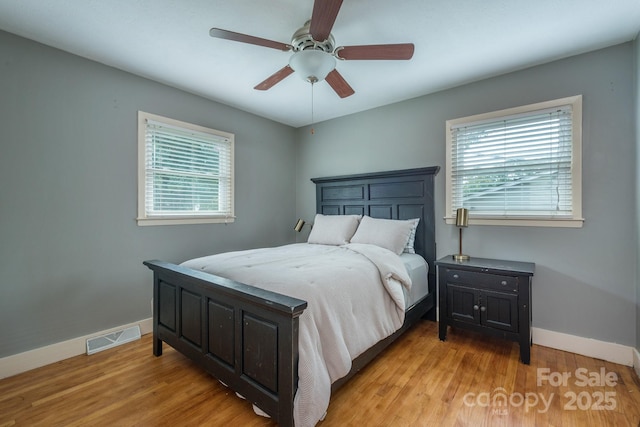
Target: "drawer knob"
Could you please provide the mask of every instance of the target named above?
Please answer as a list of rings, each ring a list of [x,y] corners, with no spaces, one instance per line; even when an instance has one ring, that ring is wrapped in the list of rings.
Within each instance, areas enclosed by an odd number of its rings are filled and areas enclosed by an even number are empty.
[[[478,305],[474,305],[473,308],[476,312],[479,308],[479,306]]]
[[[487,311],[486,310],[486,308],[487,307],[484,306],[480,307],[480,311],[483,312]]]
[[[454,274],[453,277],[453,278],[458,279],[459,277],[459,275],[458,274]]]
[[[501,284],[504,286],[508,285],[507,284],[507,282],[508,281],[505,280],[501,281]]]

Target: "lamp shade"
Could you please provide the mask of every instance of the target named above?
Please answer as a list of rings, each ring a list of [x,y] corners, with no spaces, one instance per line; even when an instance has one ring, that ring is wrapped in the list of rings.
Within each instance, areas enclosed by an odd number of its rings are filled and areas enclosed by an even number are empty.
[[[297,232],[301,232],[301,231],[305,224],[305,221],[299,218],[294,227],[294,230]]]
[[[468,209],[464,208],[458,208],[456,212],[456,226],[459,227],[467,227],[468,225]]]
[[[306,50],[298,51],[291,56],[289,63],[290,67],[302,78],[312,83],[324,80],[328,74],[335,68],[336,60],[331,54],[317,49],[308,49]]]

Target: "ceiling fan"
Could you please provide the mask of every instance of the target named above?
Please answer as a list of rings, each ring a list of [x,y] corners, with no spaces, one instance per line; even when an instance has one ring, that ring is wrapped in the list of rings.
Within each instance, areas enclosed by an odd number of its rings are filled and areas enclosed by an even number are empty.
[[[217,28],[210,29],[210,36],[218,38],[257,45],[280,50],[293,52],[289,63],[253,88],[259,90],[268,90],[295,71],[304,79],[313,84],[324,79],[342,99],[356,93],[335,68],[336,60],[407,60],[413,57],[414,47],[413,43],[345,46],[335,46],[335,41],[331,31],[343,0],[315,0],[311,19],[293,34],[290,44],[283,43]]]

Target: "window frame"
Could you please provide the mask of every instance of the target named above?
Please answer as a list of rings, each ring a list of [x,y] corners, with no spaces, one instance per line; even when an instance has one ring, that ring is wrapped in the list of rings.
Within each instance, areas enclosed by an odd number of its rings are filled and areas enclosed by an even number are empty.
[[[453,144],[452,127],[462,124],[483,121],[500,121],[510,116],[529,113],[534,114],[538,111],[563,106],[572,106],[572,149],[571,168],[572,202],[572,214],[570,218],[564,217],[560,218],[551,216],[494,216],[486,215],[474,216],[473,212],[469,211],[469,225],[527,226],[556,227],[578,228],[583,226],[584,220],[582,216],[582,95],[568,97],[470,116],[446,121],[446,192],[445,219],[446,224],[455,225],[456,208],[465,206],[453,207],[453,179],[452,172]]]
[[[235,219],[235,207],[234,156],[235,134],[209,128],[169,118],[149,113],[138,111],[138,214],[136,219],[139,226],[167,225],[218,223],[232,223]],[[229,213],[214,215],[209,214],[199,215],[191,214],[179,215],[149,215],[146,210],[146,193],[147,185],[146,162],[146,151],[147,120],[186,130],[213,135],[224,138],[229,140],[230,172],[230,200]]]

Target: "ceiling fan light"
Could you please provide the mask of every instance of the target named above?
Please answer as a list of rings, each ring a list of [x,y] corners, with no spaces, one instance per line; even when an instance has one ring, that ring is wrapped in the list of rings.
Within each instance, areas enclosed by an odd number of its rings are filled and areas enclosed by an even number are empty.
[[[308,49],[306,50],[298,51],[291,56],[289,63],[290,67],[298,73],[301,78],[312,83],[319,81],[324,80],[329,73],[335,68],[336,62],[335,58],[330,54],[320,50]]]

